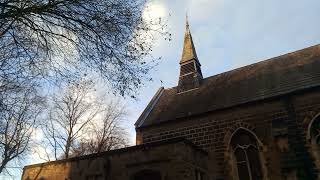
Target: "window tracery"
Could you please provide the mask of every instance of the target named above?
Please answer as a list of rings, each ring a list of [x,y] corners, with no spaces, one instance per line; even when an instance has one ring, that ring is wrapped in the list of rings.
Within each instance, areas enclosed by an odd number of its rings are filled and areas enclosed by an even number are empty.
[[[260,163],[259,151],[256,138],[253,134],[243,129],[239,129],[232,137],[230,144],[233,154],[237,171],[238,179],[241,180],[258,180],[262,179],[261,162]]]
[[[311,154],[314,160],[314,163],[317,169],[320,169],[320,117],[318,114],[310,123],[309,125],[307,138],[309,143],[310,150],[310,154]]]
[[[311,142],[312,144],[316,144],[319,145],[320,143],[320,119],[318,115],[315,120],[314,118],[314,120],[311,125],[310,132]]]

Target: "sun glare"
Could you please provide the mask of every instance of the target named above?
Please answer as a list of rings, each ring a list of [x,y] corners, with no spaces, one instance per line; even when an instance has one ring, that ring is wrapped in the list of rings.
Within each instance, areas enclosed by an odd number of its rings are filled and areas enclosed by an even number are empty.
[[[143,18],[147,20],[151,20],[164,17],[165,15],[166,17],[167,12],[165,7],[164,4],[158,1],[150,1],[145,7],[143,13]]]

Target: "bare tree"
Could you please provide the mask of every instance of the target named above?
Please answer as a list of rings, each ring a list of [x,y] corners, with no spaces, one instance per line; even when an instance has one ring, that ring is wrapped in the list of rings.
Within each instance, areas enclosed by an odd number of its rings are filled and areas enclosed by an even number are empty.
[[[45,83],[58,82],[62,80],[73,83],[77,78],[91,73],[98,75],[107,82],[113,91],[125,95],[133,95],[134,91],[140,86],[153,64],[146,58],[151,52],[155,31],[167,37],[168,33],[163,30],[164,25],[162,21],[147,20],[142,17],[143,10],[146,4],[146,0],[21,0],[0,0],[0,119],[0,161],[0,174],[7,163],[21,156],[29,146],[31,131],[40,105],[36,100],[37,87],[46,88],[48,84],[43,84],[45,79]],[[54,104],[56,108],[51,111],[45,127],[47,136],[51,137],[49,143],[55,150],[56,159],[59,149],[63,152],[64,156],[68,157],[70,149],[85,128],[78,125],[84,122],[85,127],[96,114],[91,109],[90,103],[80,98],[64,96],[64,100],[57,96]],[[59,128],[69,123],[59,124],[58,117],[59,111],[62,118],[65,112],[70,114],[69,120],[73,118],[66,130],[67,134],[63,134]],[[87,114],[75,109],[82,108]],[[77,106],[77,102],[86,102],[83,104]],[[39,83],[43,86],[33,86]],[[72,107],[74,111],[67,109]]]
[[[37,118],[41,111],[43,100],[42,98],[38,96],[34,89],[23,89],[19,91],[16,89],[15,93],[10,93],[11,96],[4,99],[2,99],[2,104],[0,112],[0,174],[6,169],[7,165],[17,159],[22,157],[30,148],[29,144],[32,133],[35,128]]]
[[[48,114],[48,118],[44,122],[43,127],[48,147],[53,150],[53,154],[55,159],[64,158],[68,158],[76,142],[82,135],[86,133],[87,127],[91,121],[95,118],[100,111],[99,105],[94,98],[90,96],[90,93],[93,88],[91,81],[84,81],[84,82],[72,84],[66,88],[63,92],[60,92],[55,95],[52,100],[53,105],[50,109]]]
[[[89,154],[103,152],[101,151],[106,151],[119,148],[126,147],[128,144],[127,134],[123,125],[126,114],[127,114],[124,106],[118,101],[112,101],[104,104],[105,108],[103,110],[95,120],[90,123],[90,126],[86,136],[78,141],[79,142],[74,150],[73,155],[76,156]]]
[[[40,77],[53,78],[59,81],[62,77],[66,78],[77,77],[81,75],[96,72],[111,86],[114,91],[124,95],[129,94],[137,89],[141,84],[152,65],[145,57],[149,55],[151,51],[155,32],[168,37],[169,35],[164,29],[164,23],[160,20],[144,19],[142,15],[146,2],[145,0],[22,0],[0,0],[0,70],[5,75],[14,75],[20,78],[27,77]]]
[[[53,104],[48,113],[48,118],[45,118],[43,122],[44,140],[42,143],[42,147],[44,148],[46,157],[40,157],[45,160],[61,159],[104,151],[127,146],[128,143],[126,130],[123,125],[123,122],[126,116],[126,111],[124,106],[119,99],[107,101],[104,96],[95,91],[96,84],[91,81],[84,80],[79,83],[72,84],[64,90],[56,95],[52,100]]]

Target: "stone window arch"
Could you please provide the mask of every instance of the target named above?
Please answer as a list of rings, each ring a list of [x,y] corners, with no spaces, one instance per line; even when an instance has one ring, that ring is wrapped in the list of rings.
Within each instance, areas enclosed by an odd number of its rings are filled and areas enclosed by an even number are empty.
[[[161,180],[161,173],[159,171],[147,169],[145,170],[143,170],[139,171],[133,175],[131,179],[134,180]]]
[[[261,159],[259,151],[259,147],[258,140],[255,134],[252,132],[242,128],[239,128],[239,129],[235,131],[231,137],[229,144],[229,148],[231,152],[232,159],[234,167],[234,171],[236,172],[236,176],[238,180],[259,180],[263,179],[263,173],[261,163]]]
[[[320,114],[317,114],[310,122],[308,127],[307,138],[310,146],[310,150],[313,157],[315,161],[315,164],[318,169],[320,169]]]
[[[309,125],[308,130],[308,138],[311,143],[311,144],[315,144],[320,145],[320,118],[319,114],[313,118]]]

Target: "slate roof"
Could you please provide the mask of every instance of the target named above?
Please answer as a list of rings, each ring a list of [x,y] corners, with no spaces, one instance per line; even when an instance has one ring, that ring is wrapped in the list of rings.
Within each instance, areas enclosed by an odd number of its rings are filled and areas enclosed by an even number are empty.
[[[320,45],[315,45],[301,50],[260,62],[239,68],[220,74],[203,79],[202,83],[198,89],[180,94],[177,93],[177,87],[166,89],[160,88],[151,102],[136,122],[136,128],[140,128],[189,116],[222,109],[254,101],[261,100],[313,87],[320,86]]]

